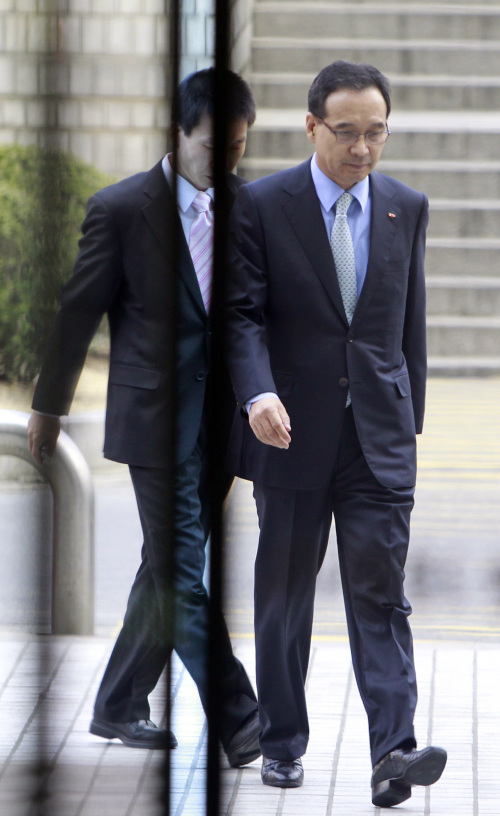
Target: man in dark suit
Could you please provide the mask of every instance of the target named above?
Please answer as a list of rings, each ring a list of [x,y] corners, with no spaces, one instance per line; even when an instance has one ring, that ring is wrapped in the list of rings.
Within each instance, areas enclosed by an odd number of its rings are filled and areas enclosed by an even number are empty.
[[[309,732],[304,687],[309,657],[316,575],[324,558],[333,512],[354,672],[368,717],[373,771],[373,803],[384,808],[410,797],[412,784],[429,785],[441,776],[447,752],[433,746],[417,752],[413,724],[417,695],[408,604],[402,588],[416,473],[416,434],[422,431],[426,373],[424,250],[429,205],[425,196],[386,176],[373,172],[389,134],[390,95],[388,81],[375,67],[339,61],[322,70],[310,88],[306,132],[316,151],[311,161],[241,188],[233,210],[228,346],[233,383],[240,408],[233,431],[231,458],[235,473],[253,481],[261,532],[255,570],[255,618],[258,692],[262,731],[263,783],[291,788],[303,784],[302,756],[306,750]]]
[[[178,145],[176,169],[169,154],[149,172],[141,173],[102,190],[90,199],[73,276],[64,289],[61,308],[36,388],[28,431],[30,450],[40,463],[43,451],[53,454],[60,427],[60,415],[67,414],[90,342],[103,314],[108,314],[111,342],[104,453],[107,458],[129,464],[144,536],[142,561],[130,594],[125,619],[98,692],[90,731],[97,736],[121,739],[126,746],[142,748],[176,747],[175,735],[151,723],[148,695],[154,689],[169,657],[172,644],[195,681],[205,708],[207,703],[208,596],[203,583],[205,548],[209,530],[209,487],[207,481],[207,392],[210,367],[210,311],[213,232],[213,68],[189,76],[179,86],[179,121],[174,130]],[[241,766],[259,757],[257,700],[242,664],[234,657],[223,617],[218,621],[221,716],[220,737],[231,766]],[[228,188],[233,197],[241,181],[230,173],[244,152],[248,128],[255,120],[255,104],[248,84],[229,70],[226,77],[227,147]],[[175,470],[175,568],[171,577],[169,546],[170,520],[167,507],[168,471],[169,405],[175,393],[177,398]],[[177,274],[177,314],[176,379],[172,384],[167,367],[170,339],[167,277]],[[172,584],[175,590],[175,624],[172,636],[165,610]],[[220,395],[221,415],[233,415],[235,399],[230,390]],[[168,226],[174,219],[179,255],[176,267],[171,257]],[[177,205],[171,197],[175,168],[177,172]],[[231,478],[220,475],[222,493],[230,487]],[[224,402],[232,398],[233,411],[228,412]]]

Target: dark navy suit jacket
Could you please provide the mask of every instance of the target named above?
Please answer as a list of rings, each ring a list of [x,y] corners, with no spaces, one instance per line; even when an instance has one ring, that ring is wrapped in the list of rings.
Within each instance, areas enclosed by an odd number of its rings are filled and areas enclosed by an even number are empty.
[[[236,475],[268,485],[298,489],[320,489],[332,473],[340,437],[348,387],[351,393],[353,412],[363,453],[375,477],[387,487],[412,486],[416,475],[416,433],[421,433],[424,413],[426,370],[424,255],[429,203],[424,195],[391,178],[375,172],[371,174],[372,215],[370,253],[366,277],[351,325],[347,322],[324,222],[308,162],[244,186],[238,193],[232,216],[231,282],[228,313],[228,347],[229,365],[238,404],[230,445],[229,464]],[[255,438],[242,409],[248,399],[267,390],[278,393],[291,418],[291,444],[287,451],[264,445]]]
[[[160,162],[151,171],[133,176],[100,191],[89,200],[73,276],[64,288],[61,309],[47,350],[33,401],[34,410],[63,415],[68,412],[89,345],[103,314],[108,313],[111,343],[104,451],[106,458],[142,467],[163,467],[167,465],[168,433],[166,418],[173,394],[177,393],[177,464],[185,461],[196,444],[203,412],[210,364],[210,327],[181,223]],[[170,381],[167,364],[170,338],[167,276],[177,270],[177,368],[175,385]],[[169,236],[172,224],[178,233],[179,258],[174,267]],[[228,184],[232,196],[243,181],[231,175]],[[229,387],[220,399],[223,404],[234,399]],[[220,410],[222,415],[233,415],[231,409]]]

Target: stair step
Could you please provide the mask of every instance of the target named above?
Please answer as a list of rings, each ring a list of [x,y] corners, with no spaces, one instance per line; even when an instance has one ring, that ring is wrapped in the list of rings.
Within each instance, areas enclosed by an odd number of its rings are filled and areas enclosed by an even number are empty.
[[[383,153],[384,160],[406,160],[410,168],[412,162],[424,156],[433,161],[444,160],[466,160],[471,156],[480,156],[484,160],[496,161],[499,155],[500,131],[495,133],[464,131],[460,133],[440,131],[397,130],[394,124],[396,118],[391,115],[389,124],[392,132]],[[278,160],[274,166],[280,167],[283,160],[292,165],[304,160],[315,150],[305,135],[305,113],[302,112],[302,124],[296,129],[288,126],[287,120],[288,112],[283,112],[281,118],[281,128],[271,128],[267,129],[255,126],[250,134],[246,156],[242,165],[248,165],[248,160],[260,158]]]
[[[500,275],[500,265],[498,261],[500,250],[500,239],[435,238],[429,237],[427,241],[426,252],[426,267],[427,275],[436,277],[453,275],[459,278],[471,275],[484,276]]]
[[[384,39],[271,37],[254,37],[252,51],[253,70],[257,72],[272,71],[319,72],[323,67],[336,59],[374,64],[386,75],[407,73],[432,75],[453,73],[466,76],[471,74],[494,75],[500,73],[500,43],[495,41],[470,40]]]
[[[431,202],[426,257],[428,314],[429,373],[441,376],[500,376],[500,152],[500,1],[492,0],[454,4],[432,0],[343,0],[257,0],[255,7],[251,83],[258,103],[258,116],[240,172],[250,180],[295,165],[311,155],[314,148],[304,135],[308,89],[317,72],[336,59],[374,64],[391,79],[393,110],[390,119],[391,134],[378,169],[427,194]]]
[[[437,75],[395,75],[390,76],[392,104],[393,110],[475,110],[500,110],[500,77]],[[293,72],[287,73],[272,72],[268,73],[253,73],[248,78],[256,100],[258,108],[297,108],[301,106],[306,110],[308,90],[315,76],[314,72],[299,73]]]
[[[475,276],[444,276],[434,277],[427,275],[426,283],[427,291],[427,316],[452,315],[470,317],[494,317],[500,315],[500,277],[495,278]]]
[[[438,315],[430,315],[427,319],[427,333],[428,351],[430,355],[443,356],[496,357],[500,348],[500,317],[473,317]]]
[[[500,200],[472,200],[464,201],[460,200],[430,199],[430,219],[427,233],[429,237],[460,237],[464,238],[493,237],[500,234]]]
[[[500,112],[485,111],[469,113],[461,111],[398,111],[391,113],[389,123],[392,134],[385,147],[383,155],[384,159],[411,161],[421,159],[424,155],[428,161],[445,161],[467,159],[472,156],[483,160],[498,160],[499,152]],[[267,159],[275,157],[280,159],[292,157],[299,162],[311,155],[313,149],[305,134],[306,107],[282,110],[261,108],[258,112],[256,122],[250,134],[246,158],[254,159],[260,156]]]
[[[471,377],[500,376],[500,357],[459,357],[451,356],[447,357],[430,355],[428,358],[428,372],[429,376],[440,377]]]
[[[423,6],[419,4],[369,3],[360,14],[357,4],[322,2],[318,0],[304,4],[299,0],[281,0],[277,2],[258,2],[255,7],[254,18],[254,35],[266,37],[271,30],[278,36],[307,38],[324,37],[327,32],[335,33],[335,37],[372,39],[375,35],[385,39],[423,39],[427,41],[436,39],[473,40],[486,41],[500,39],[500,18],[493,6],[472,5],[458,7],[448,4],[437,4]]]
[[[500,161],[484,162],[408,160],[381,160],[376,169],[387,174],[418,190],[425,192],[427,196],[437,198],[441,196],[468,198],[500,198]],[[245,158],[240,165],[240,174],[249,180],[254,180],[266,175],[295,166],[301,159],[257,158]]]
[[[462,161],[392,160],[380,160],[377,170],[398,179],[412,187],[426,193],[429,198],[448,197],[459,198],[463,200],[487,198],[495,199],[500,198],[500,161]]]

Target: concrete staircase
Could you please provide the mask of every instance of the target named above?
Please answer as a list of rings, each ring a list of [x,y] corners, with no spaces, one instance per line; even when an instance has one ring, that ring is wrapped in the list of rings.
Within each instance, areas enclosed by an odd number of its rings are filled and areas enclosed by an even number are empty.
[[[312,153],[304,132],[308,88],[317,71],[337,58],[373,63],[389,76],[393,90],[393,112],[390,118],[391,135],[378,168],[428,194],[431,206],[427,256],[429,365],[433,374],[500,374],[500,1],[445,4],[427,0],[390,2],[386,0],[297,0],[256,0],[254,18],[251,84],[258,102],[258,116],[240,172],[251,180],[297,163]]]

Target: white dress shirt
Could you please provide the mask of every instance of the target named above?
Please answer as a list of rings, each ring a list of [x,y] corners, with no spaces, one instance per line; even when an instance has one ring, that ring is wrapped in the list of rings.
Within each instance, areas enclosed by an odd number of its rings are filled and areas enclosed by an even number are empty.
[[[189,246],[189,241],[191,226],[198,214],[191,205],[199,191],[188,181],[183,177],[177,173],[177,201],[179,214],[188,246]],[[173,154],[167,154],[162,161],[162,168],[167,182],[171,189],[173,186],[173,170],[170,163],[170,158]],[[214,200],[214,188],[208,188],[205,192]]]

